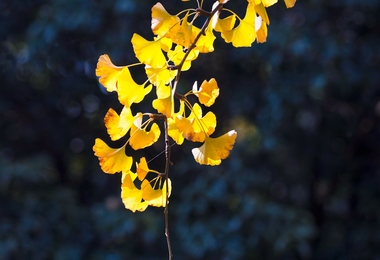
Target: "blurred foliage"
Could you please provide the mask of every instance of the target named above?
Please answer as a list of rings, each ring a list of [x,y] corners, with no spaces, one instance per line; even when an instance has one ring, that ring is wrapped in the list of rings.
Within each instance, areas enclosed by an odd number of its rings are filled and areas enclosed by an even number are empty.
[[[245,49],[237,49],[216,40],[216,52],[195,61],[191,70],[182,75],[182,84],[191,86],[193,82],[216,77],[222,93],[214,106],[220,132],[231,129],[238,130],[237,143],[229,158],[218,167],[203,167],[196,165],[190,155],[190,144],[181,148],[174,146],[171,175],[174,187],[170,205],[170,223],[174,256],[183,259],[370,259],[380,255],[380,164],[380,78],[379,19],[380,3],[374,0],[352,1],[333,0],[329,1],[306,0],[298,2],[293,9],[286,10],[282,3],[268,10],[271,18],[268,42]],[[0,98],[0,196],[2,203],[0,210],[0,259],[161,259],[167,256],[162,209],[150,209],[143,214],[133,214],[123,208],[120,199],[119,176],[104,175],[100,170],[91,148],[96,136],[107,140],[102,121],[108,107],[118,108],[116,96],[103,92],[98,85],[94,70],[98,56],[107,52],[118,65],[135,62],[130,42],[133,31],[150,38],[150,8],[156,3],[151,1],[59,0],[0,1],[0,72],[2,83]],[[183,5],[172,1],[163,1],[169,12],[174,13]],[[236,10],[245,5],[244,1],[229,1],[229,8]],[[150,157],[160,152],[161,146]]]

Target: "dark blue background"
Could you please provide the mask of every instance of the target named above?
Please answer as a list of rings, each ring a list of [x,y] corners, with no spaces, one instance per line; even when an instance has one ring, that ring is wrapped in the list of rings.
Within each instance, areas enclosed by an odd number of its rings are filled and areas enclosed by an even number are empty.
[[[268,9],[271,22],[267,44],[255,44],[250,48],[235,49],[218,38],[214,53],[202,56],[194,62],[191,70],[182,74],[180,92],[185,93],[195,82],[216,77],[221,93],[212,109],[218,117],[217,135],[235,128],[238,132],[237,142],[229,158],[218,167],[198,166],[191,156],[192,143],[173,147],[173,166],[170,173],[173,184],[173,192],[170,203],[170,226],[174,255],[177,259],[376,259],[380,254],[380,148],[380,49],[379,2],[374,0],[350,1],[334,0],[328,1],[304,0],[288,11],[282,1]],[[94,73],[98,56],[107,52],[117,66],[136,62],[130,41],[134,31],[150,39],[150,10],[155,1],[103,0],[35,0],[13,1],[0,1],[0,259],[165,259],[167,255],[162,208],[150,208],[144,213],[132,213],[124,209],[120,199],[120,177],[102,173],[92,151],[95,137],[101,137],[110,145],[116,147],[107,136],[102,119],[109,107],[121,111],[115,94],[106,93],[98,83]],[[195,2],[185,3],[177,1],[161,1],[169,12],[174,14],[185,7],[194,7]],[[225,6],[242,15],[246,4],[245,0],[234,0]],[[148,160],[163,150],[163,146],[157,145],[146,153]],[[145,80],[142,70],[131,71],[139,83]],[[149,112],[150,101],[139,105],[139,109]],[[159,167],[164,164],[162,155],[152,162]]]

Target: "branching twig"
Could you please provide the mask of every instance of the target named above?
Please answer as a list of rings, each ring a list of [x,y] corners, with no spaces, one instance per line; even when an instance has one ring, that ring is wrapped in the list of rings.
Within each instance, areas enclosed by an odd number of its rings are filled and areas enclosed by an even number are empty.
[[[179,80],[183,65],[191,51],[195,48],[198,41],[202,35],[204,35],[207,28],[212,18],[215,14],[217,12],[222,8],[223,4],[219,3],[211,12],[204,11],[203,9],[198,8],[197,12],[207,17],[207,18],[201,29],[194,39],[194,40],[189,47],[180,63],[176,66],[169,67],[169,69],[178,70],[177,76],[176,76],[172,90],[175,96],[180,99],[184,99],[185,97],[179,94],[177,94],[176,90]],[[173,255],[171,245],[169,232],[168,209],[169,187],[168,178],[169,172],[169,168],[171,164],[170,157],[170,149],[168,132],[167,117],[164,121],[165,137],[165,152],[166,158],[165,171],[164,176],[165,174],[166,192],[166,200],[164,213],[165,217],[165,234],[168,248],[169,260],[172,260]]]

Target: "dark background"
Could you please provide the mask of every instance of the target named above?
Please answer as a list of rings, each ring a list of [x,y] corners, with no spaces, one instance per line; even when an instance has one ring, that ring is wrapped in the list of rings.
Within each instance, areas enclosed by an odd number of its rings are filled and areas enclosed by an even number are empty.
[[[194,62],[191,70],[182,74],[181,91],[185,92],[195,82],[216,77],[221,93],[212,109],[218,117],[216,136],[232,129],[237,129],[238,138],[230,157],[218,167],[198,166],[191,156],[192,143],[173,147],[173,166],[170,173],[173,184],[173,192],[170,203],[170,227],[174,256],[179,259],[380,259],[380,73],[379,22],[380,2],[375,0],[304,0],[288,11],[282,1],[268,9],[271,22],[267,44],[255,44],[250,48],[235,49],[217,37],[214,53],[201,56]],[[117,66],[136,62],[130,41],[133,31],[151,39],[150,24],[150,10],[156,1],[107,0],[32,0],[14,1],[0,1],[0,236],[0,259],[166,259],[167,255],[162,208],[149,208],[143,213],[133,213],[124,209],[120,197],[120,175],[103,174],[91,149],[97,136],[112,146],[103,123],[103,118],[109,107],[121,111],[115,94],[106,93],[98,83],[94,73],[98,56],[107,52]],[[185,7],[195,7],[195,2],[168,1],[161,1],[172,15]],[[247,1],[235,0],[225,6],[242,15]],[[147,153],[148,160],[163,149],[159,146]],[[143,70],[134,73],[139,84],[144,81]],[[164,158],[160,156],[152,162],[162,165]],[[149,112],[149,101],[143,109]]]

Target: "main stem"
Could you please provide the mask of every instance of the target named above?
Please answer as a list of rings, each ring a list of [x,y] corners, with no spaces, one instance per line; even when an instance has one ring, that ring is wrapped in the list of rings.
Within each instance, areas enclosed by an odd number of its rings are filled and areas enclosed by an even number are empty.
[[[165,137],[165,158],[166,156],[165,173],[166,193],[165,208],[164,212],[165,218],[165,234],[167,242],[169,256],[169,260],[171,260],[173,256],[172,251],[169,232],[168,208],[169,200],[168,202],[169,196],[169,185],[168,181],[169,169],[171,163],[170,160],[170,149],[168,131],[167,119],[166,117],[164,121]]]
[[[165,151],[166,159],[165,172],[166,194],[165,211],[164,209],[165,221],[165,234],[168,248],[169,260],[172,260],[173,256],[170,239],[169,230],[168,209],[169,187],[168,178],[169,172],[169,168],[171,164],[170,157],[170,149],[168,132],[167,117],[164,121],[165,137]],[[217,12],[224,6],[220,2],[211,13],[206,12],[201,9],[198,9],[197,12],[201,15],[207,16],[207,18],[201,29],[197,35],[192,43],[187,50],[181,62],[176,66],[170,69],[177,69],[178,71],[177,75],[175,79],[172,91],[176,95],[176,90],[179,80],[183,65],[189,54],[196,46],[196,44],[201,36],[204,34],[213,16]]]

